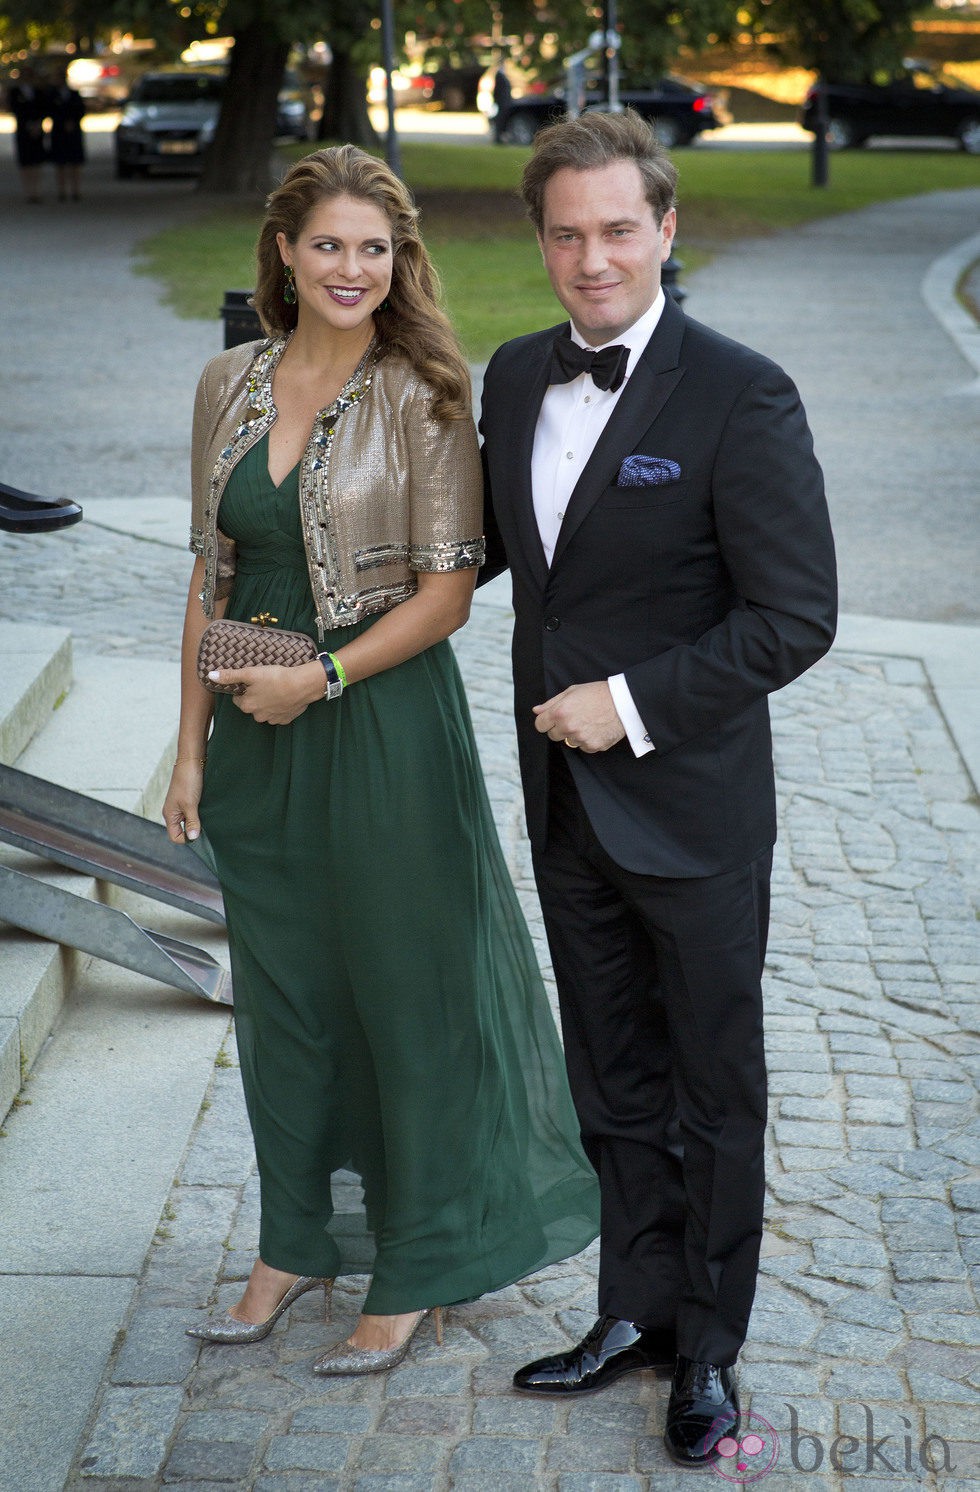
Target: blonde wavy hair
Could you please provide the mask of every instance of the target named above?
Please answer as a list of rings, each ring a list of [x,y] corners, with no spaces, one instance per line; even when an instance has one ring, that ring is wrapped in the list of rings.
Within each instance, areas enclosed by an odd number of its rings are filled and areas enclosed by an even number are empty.
[[[280,231],[294,245],[312,211],[327,199],[343,196],[372,203],[386,218],[390,226],[393,247],[391,288],[384,304],[373,313],[381,355],[403,355],[432,392],[431,413],[442,422],[468,417],[471,410],[470,376],[451,323],[441,306],[441,283],[417,228],[418,212],[407,188],[385,163],[350,144],[318,150],[296,162],[266,202],[266,215],[256,247],[257,275],[254,303],[266,333],[277,338],[288,334],[297,324],[298,307],[284,302],[285,279],[276,237]]]

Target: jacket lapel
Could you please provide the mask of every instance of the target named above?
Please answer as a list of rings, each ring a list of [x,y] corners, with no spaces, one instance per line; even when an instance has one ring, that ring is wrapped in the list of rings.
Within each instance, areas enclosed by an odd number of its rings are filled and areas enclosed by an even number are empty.
[[[526,559],[537,587],[542,590],[547,580],[548,569],[534,512],[531,476],[533,448],[537,422],[543,399],[548,387],[552,344],[557,329],[551,329],[533,349],[529,356],[526,377],[512,387],[511,426],[513,434],[513,448],[510,460],[514,478],[512,501],[519,537],[518,555]]]
[[[571,539],[603,491],[614,482],[624,456],[630,453],[657,417],[685,372],[679,361],[685,322],[684,314],[669,295],[660,320],[629,379],[571,495],[561,527],[552,562],[554,568]]]

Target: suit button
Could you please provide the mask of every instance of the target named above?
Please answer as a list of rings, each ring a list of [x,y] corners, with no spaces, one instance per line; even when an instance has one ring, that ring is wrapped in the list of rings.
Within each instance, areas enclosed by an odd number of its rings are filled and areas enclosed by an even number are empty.
[[[544,623],[545,630],[552,632],[557,631],[560,626],[560,620],[556,617],[552,615],[545,618]]]

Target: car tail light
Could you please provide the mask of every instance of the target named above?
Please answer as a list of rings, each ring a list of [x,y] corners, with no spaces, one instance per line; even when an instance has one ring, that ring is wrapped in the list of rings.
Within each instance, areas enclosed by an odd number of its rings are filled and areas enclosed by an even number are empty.
[[[712,107],[713,99],[710,94],[696,96],[692,102],[692,108],[693,112],[698,113],[704,112]]]
[[[107,64],[102,66],[101,75],[104,78],[114,78],[119,76],[121,71],[119,65],[115,64]]]

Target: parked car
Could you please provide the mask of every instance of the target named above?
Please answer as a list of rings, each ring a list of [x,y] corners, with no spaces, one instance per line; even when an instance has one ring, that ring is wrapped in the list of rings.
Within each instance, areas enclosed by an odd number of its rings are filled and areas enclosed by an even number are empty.
[[[132,86],[132,77],[127,75],[123,65],[117,57],[74,57],[67,63],[66,80],[69,86],[78,92],[85,101],[89,109],[116,109],[125,100]]]
[[[480,85],[489,65],[489,61],[476,58],[470,60],[449,61],[436,65],[424,65],[423,71],[431,78],[430,101],[441,104],[445,110],[454,112],[476,110]]]
[[[291,69],[286,69],[277,100],[276,133],[278,138],[288,138],[304,141],[312,138],[314,117],[319,118],[318,105],[322,105],[323,94],[320,88],[305,81],[301,75]]]
[[[392,70],[391,79],[395,107],[418,107],[430,102],[432,95],[433,79],[419,68],[406,66]],[[384,68],[375,65],[369,72],[367,96],[369,104],[375,106],[384,106],[387,102],[387,80]]]
[[[116,175],[122,179],[148,174],[152,169],[200,171],[216,130],[225,80],[223,70],[146,72],[130,95],[115,134]],[[308,91],[299,76],[287,72],[279,94],[276,131],[279,136],[307,139],[310,125]]]
[[[662,143],[668,148],[688,145],[700,134],[729,122],[729,117],[722,98],[697,85],[673,76],[665,76],[659,82],[644,86],[624,85],[619,92],[623,107],[631,107],[653,124]],[[538,131],[566,113],[566,102],[560,91],[543,94],[526,94],[513,100],[496,120],[495,137],[502,142],[529,145]],[[604,109],[607,101],[597,80],[588,86],[586,109]]]
[[[807,94],[800,117],[801,127],[816,134],[818,101],[825,99],[828,144],[837,149],[861,146],[872,136],[945,137],[956,139],[963,150],[974,155],[980,153],[980,93],[945,70],[914,59],[906,59],[899,75],[881,85],[817,83]]]

